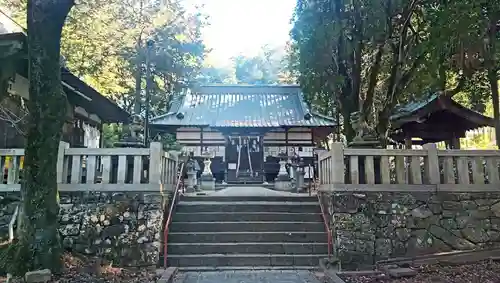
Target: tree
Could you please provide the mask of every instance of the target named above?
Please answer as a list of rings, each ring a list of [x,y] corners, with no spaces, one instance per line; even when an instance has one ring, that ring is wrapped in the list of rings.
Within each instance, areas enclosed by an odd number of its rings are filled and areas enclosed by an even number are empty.
[[[393,108],[398,101],[398,93],[405,88],[411,75],[419,67],[424,56],[418,46],[421,40],[418,33],[421,28],[420,21],[414,20],[414,15],[417,8],[416,1],[354,1],[330,0],[317,1],[299,0],[297,4],[292,33],[300,76],[299,80],[303,85],[310,100],[323,100],[315,96],[330,96],[340,108],[344,121],[348,121],[352,112],[360,111],[362,122],[375,121],[379,135],[383,137],[387,136],[388,110]],[[344,122],[344,132],[350,142],[355,134],[350,123]]]
[[[474,1],[444,1],[420,0],[404,1],[386,0],[382,1],[306,0],[298,0],[294,18],[294,26],[291,33],[293,41],[292,57],[294,61],[293,65],[309,101],[322,103],[323,111],[331,112],[330,107],[338,106],[342,114],[344,131],[348,141],[352,140],[355,134],[349,122],[351,113],[359,111],[363,123],[370,124],[382,141],[387,139],[389,132],[391,111],[398,104],[417,99],[429,89],[442,95],[452,96],[466,89],[474,73],[472,66],[477,49],[477,33],[482,29],[478,27],[478,11]]]
[[[145,91],[146,79],[144,75],[146,69],[145,60],[145,40],[155,40],[155,49],[151,52],[152,80],[153,84],[150,102],[150,116],[161,115],[167,111],[173,94],[183,88],[194,83],[199,74],[206,51],[201,38],[201,29],[206,23],[205,15],[197,13],[187,13],[179,1],[170,1],[166,4],[161,1],[135,0],[85,0],[78,3],[70,13],[63,31],[61,51],[68,69],[103,94],[114,100],[127,111],[132,113],[137,99],[140,113],[145,116]],[[20,23],[25,22],[26,0],[0,0],[6,6],[12,10],[14,18]],[[109,137],[116,137],[117,131],[122,131],[122,127],[104,127],[104,131],[112,131],[104,134],[105,139]],[[111,141],[104,140],[106,145],[113,145]]]
[[[59,142],[62,134],[62,128],[66,113],[66,97],[62,89],[60,73],[60,43],[63,25],[69,12],[75,3],[71,0],[28,0],[27,7],[28,47],[30,94],[30,99],[28,103],[29,119],[24,165],[24,177],[21,187],[22,203],[19,226],[19,241],[15,246],[15,264],[18,272],[47,268],[57,272],[61,266],[61,246],[58,228],[58,212],[59,214],[56,168]]]
[[[240,55],[232,58],[232,66],[228,67],[215,67],[208,64],[201,70],[201,74],[197,79],[197,83],[208,84],[213,83],[246,84],[260,85],[265,84],[294,84],[295,80],[288,67],[289,63],[288,54],[284,52],[282,47],[271,48],[268,46],[263,46],[258,54],[254,56],[248,56]]]
[[[285,77],[283,74],[285,71],[288,64],[286,61],[287,58],[283,52],[281,52],[282,48],[271,48],[268,46],[263,46],[260,51],[256,56],[246,56],[240,55],[232,58],[233,64],[235,71],[236,79],[238,83],[251,84],[274,84],[281,83],[281,78]]]
[[[216,67],[209,65],[202,68],[198,77],[197,82],[201,84],[236,84],[236,80],[233,68],[229,68]]]
[[[448,54],[448,65],[459,69],[462,74],[457,76],[458,84],[456,90],[465,91],[465,95],[473,108],[483,113],[487,104],[492,106],[494,119],[496,123],[495,128],[498,147],[500,140],[500,120],[498,92],[498,75],[497,58],[499,54],[496,46],[499,39],[498,32],[498,23],[500,19],[500,1],[479,1],[462,0],[458,1],[451,1],[445,5],[441,5],[440,13],[435,14],[440,30],[433,28],[439,38],[444,34],[451,38],[450,42],[455,42],[454,50]],[[458,91],[446,93],[451,96],[458,94]],[[440,79],[445,76],[439,75]],[[487,101],[491,98],[491,102]]]
[[[500,4],[496,1],[491,1],[486,3],[484,7],[487,21],[486,22],[484,46],[485,59],[485,63],[487,71],[487,77],[490,85],[493,108],[493,114],[495,122],[495,135],[497,147],[500,149],[500,105],[498,85],[498,61],[496,57],[498,56],[497,44],[499,27],[498,23],[500,19]]]

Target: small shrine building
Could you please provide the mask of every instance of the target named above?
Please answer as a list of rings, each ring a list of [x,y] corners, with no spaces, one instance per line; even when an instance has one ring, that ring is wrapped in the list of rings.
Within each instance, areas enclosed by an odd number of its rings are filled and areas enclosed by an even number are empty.
[[[483,115],[462,105],[451,98],[436,93],[425,99],[396,108],[391,117],[391,138],[396,141],[404,144],[410,148],[412,144],[423,144],[430,143],[445,142],[448,148],[453,149],[460,149],[460,144],[459,139],[465,136],[467,131],[485,127],[494,127],[494,119]]]
[[[175,98],[167,114],[152,119],[150,123],[151,129],[155,131],[175,132],[177,140],[187,152],[191,152],[203,167],[202,156],[204,152],[212,152],[214,156],[211,167],[212,172],[217,181],[230,183],[249,182],[261,183],[274,181],[279,171],[279,154],[287,153],[288,156],[299,156],[304,165],[314,165],[314,149],[317,143],[334,131],[336,124],[333,119],[313,112],[305,102],[300,87],[295,85],[207,85],[190,89]]]

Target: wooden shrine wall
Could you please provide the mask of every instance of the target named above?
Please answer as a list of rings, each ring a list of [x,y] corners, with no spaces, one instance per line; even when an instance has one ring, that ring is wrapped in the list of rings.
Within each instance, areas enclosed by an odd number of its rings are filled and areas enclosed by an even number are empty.
[[[291,153],[295,150],[300,156],[307,157],[313,157],[313,143],[312,130],[309,128],[296,128],[284,129],[278,128],[264,134],[264,156],[277,156],[280,152],[285,151]],[[195,127],[184,127],[177,129],[176,136],[178,142],[184,146],[184,150],[189,151],[193,151],[195,156],[200,156],[205,148],[211,151],[214,151],[216,156],[224,158],[225,152],[225,145],[226,141],[223,134],[214,129],[206,128],[202,129]]]

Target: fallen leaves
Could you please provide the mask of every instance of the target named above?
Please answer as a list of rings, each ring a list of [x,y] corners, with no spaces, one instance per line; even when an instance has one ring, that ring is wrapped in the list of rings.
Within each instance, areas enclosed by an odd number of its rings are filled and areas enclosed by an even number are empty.
[[[105,261],[99,258],[88,257],[77,255],[66,254],[63,256],[65,269],[62,275],[54,277],[49,283],[113,283],[117,282],[132,283],[145,283],[154,282],[157,278],[156,269],[155,267],[147,268],[129,268],[113,267],[111,263]]]
[[[396,279],[385,276],[378,275],[374,276],[343,276],[342,279],[347,283],[500,283],[500,263],[492,260],[488,260],[471,264],[444,265],[425,265],[417,268],[418,273],[416,276],[409,278],[400,278]]]

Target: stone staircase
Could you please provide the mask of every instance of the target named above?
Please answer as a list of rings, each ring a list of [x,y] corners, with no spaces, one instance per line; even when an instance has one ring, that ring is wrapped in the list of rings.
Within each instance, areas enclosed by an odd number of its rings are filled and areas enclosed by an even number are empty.
[[[321,211],[316,197],[274,196],[257,197],[245,196],[193,196],[191,197],[182,197],[177,206],[170,229],[168,241],[168,265],[178,267],[185,270],[266,269],[313,269],[318,266],[320,258],[326,258],[328,252],[327,237],[321,215]]]

